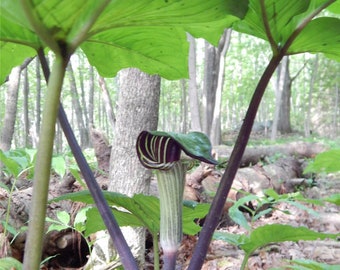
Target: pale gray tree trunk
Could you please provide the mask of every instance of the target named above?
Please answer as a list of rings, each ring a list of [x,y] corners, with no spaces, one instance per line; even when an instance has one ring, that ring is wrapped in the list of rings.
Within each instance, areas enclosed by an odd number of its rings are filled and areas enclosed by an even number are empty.
[[[80,103],[80,99],[77,88],[76,81],[74,73],[72,66],[71,61],[70,61],[67,67],[67,73],[69,78],[71,95],[72,97],[72,103],[76,118],[76,122],[78,127],[80,138],[80,145],[83,149],[84,148],[88,146],[89,136],[88,132],[89,132],[86,128],[86,127],[83,116],[83,110]]]
[[[23,107],[24,115],[24,121],[25,136],[24,140],[25,140],[24,146],[28,148],[32,146],[32,142],[30,134],[30,127],[29,108],[29,84],[28,71],[26,67],[24,70],[24,85],[23,89],[24,97]]]
[[[105,80],[103,77],[99,76],[99,84],[102,91],[102,96],[106,113],[110,125],[111,125],[113,131],[115,128],[115,117],[111,99]]]
[[[217,48],[206,41],[205,41],[204,64],[204,80],[203,85],[202,112],[202,130],[208,137],[210,134],[216,97],[217,81],[219,65],[218,60],[219,62],[219,54]]]
[[[90,66],[89,69],[89,97],[88,110],[88,114],[89,124],[90,128],[92,128],[94,124],[94,70],[93,66]]]
[[[151,175],[151,171],[143,167],[138,160],[136,152],[136,140],[140,132],[144,130],[157,130],[160,90],[160,77],[155,75],[153,76],[146,74],[135,68],[129,68],[119,72],[119,85],[118,108],[116,116],[115,136],[112,146],[109,190],[122,193],[131,196],[138,193],[148,194]],[[123,231],[129,242],[141,265],[144,263],[145,229],[139,228],[136,230],[130,229],[126,232],[125,228]]]
[[[282,104],[282,99],[283,93],[286,89],[287,80],[288,64],[288,56],[284,56],[277,70],[277,74],[276,87],[275,86],[276,92],[275,91],[276,96],[276,100],[274,116],[272,127],[271,138],[271,140],[275,140],[277,137],[278,132],[278,128],[280,113],[281,108]]]
[[[189,99],[189,103],[191,118],[191,130],[194,131],[200,131],[202,130],[201,126],[200,109],[198,94],[198,90],[196,78],[196,43],[194,37],[187,33],[187,37],[190,44],[189,55],[189,84],[188,91]]]
[[[5,115],[3,121],[3,126],[0,135],[0,149],[4,151],[8,151],[11,147],[14,131],[16,117],[17,109],[18,92],[19,88],[21,68],[22,67],[18,66],[13,68],[9,76],[8,84],[8,88],[6,93],[5,108]]]
[[[226,54],[230,45],[231,35],[232,29],[226,29],[220,41],[218,48],[220,50],[219,57],[219,61],[218,59],[219,64],[217,80],[215,103],[213,114],[212,125],[210,133],[210,138],[212,145],[219,145],[221,142],[221,110],[222,94],[225,75],[225,60]]]
[[[307,112],[305,120],[305,136],[308,137],[309,137],[312,131],[311,124],[311,116],[312,98],[312,94],[314,91],[314,86],[316,74],[318,73],[319,59],[317,53],[315,57],[314,65],[311,76],[309,84],[308,102],[307,107]]]

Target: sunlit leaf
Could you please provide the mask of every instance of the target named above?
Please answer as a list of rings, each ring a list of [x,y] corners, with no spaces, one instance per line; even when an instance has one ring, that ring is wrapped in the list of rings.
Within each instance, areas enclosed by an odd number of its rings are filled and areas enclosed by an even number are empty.
[[[336,172],[340,171],[340,149],[334,149],[321,153],[316,156],[314,161],[309,164],[304,171],[304,173],[314,172],[317,173],[325,172],[326,173]]]
[[[275,243],[287,241],[314,240],[318,239],[322,240],[328,238],[332,239],[336,239],[340,234],[334,234],[320,233],[309,229],[305,227],[294,227],[289,225],[277,224],[269,224],[257,228],[252,231],[248,239],[249,240],[240,246],[243,250],[249,254],[253,252],[257,249],[261,247],[265,246],[271,243]]]
[[[38,0],[30,3],[32,7],[32,14],[52,40],[66,44],[71,44],[80,37],[82,42],[81,48],[87,56],[91,64],[95,66],[101,75],[105,77],[113,77],[120,69],[128,67],[135,67],[152,74],[158,74],[169,79],[176,79],[188,76],[187,60],[188,54],[188,44],[186,40],[186,32],[190,32],[193,36],[205,38],[211,43],[216,45],[225,28],[229,27],[233,22],[244,16],[247,9],[248,0],[237,1],[229,0],[212,0],[208,1],[196,0],[159,1],[141,0],[110,1],[87,34],[82,36],[84,27],[92,20],[93,13],[102,5],[104,1],[92,0],[87,1],[77,0],[70,1]],[[2,27],[0,31],[1,52],[0,63],[1,67],[0,82],[2,83],[12,67],[18,65],[27,57],[34,56],[36,50],[45,46],[45,45],[31,28],[19,0],[2,0],[0,7],[0,23]]]
[[[0,258],[0,269],[7,270],[7,269],[20,270],[22,269],[22,265],[19,261],[12,257],[6,257],[4,258]]]

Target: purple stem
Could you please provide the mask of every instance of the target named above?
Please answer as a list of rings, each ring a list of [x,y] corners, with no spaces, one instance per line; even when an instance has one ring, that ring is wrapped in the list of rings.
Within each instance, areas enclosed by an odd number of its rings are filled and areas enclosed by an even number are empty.
[[[124,237],[110,207],[107,203],[101,190],[88,164],[76,139],[72,129],[69,123],[65,112],[61,103],[59,104],[58,118],[66,138],[86,183],[104,222],[118,252],[122,263],[125,269],[138,270],[138,266]],[[48,81],[50,71],[43,50],[39,50],[38,54],[46,81]]]

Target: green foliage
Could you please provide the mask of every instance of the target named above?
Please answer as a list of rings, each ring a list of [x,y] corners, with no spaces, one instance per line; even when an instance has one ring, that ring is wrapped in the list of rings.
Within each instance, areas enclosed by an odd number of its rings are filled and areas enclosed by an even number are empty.
[[[306,52],[316,53],[321,52],[327,56],[340,62],[340,41],[333,38],[340,35],[340,18],[323,17],[315,18],[302,29],[305,20],[314,12],[323,8],[322,6],[328,2],[327,0],[309,1],[298,1],[272,0],[263,2],[255,0],[250,0],[249,6],[249,10],[244,20],[239,21],[234,23],[233,27],[238,31],[252,35],[268,41],[271,45],[274,55],[281,48],[289,42],[292,36],[298,31],[302,30],[289,47],[286,54],[296,54]],[[261,5],[263,4],[265,7],[265,13]],[[263,20],[264,15],[266,19],[264,24]]]
[[[245,262],[252,253],[258,249],[270,244],[275,243],[289,241],[309,240],[328,239],[337,239],[340,235],[340,234],[332,234],[322,233],[316,232],[305,227],[294,227],[289,225],[277,224],[268,224],[255,229],[247,235],[240,235],[223,232],[215,232],[214,238],[225,241],[242,249],[245,253]]]
[[[144,226],[153,234],[157,234],[160,228],[159,219],[160,219],[159,204],[159,199],[153,196],[148,196],[141,194],[135,194],[132,198],[118,193],[105,191],[104,195],[107,201],[112,207],[115,216],[120,226]],[[208,204],[200,204],[193,202],[184,202],[183,213],[183,232],[192,236],[200,231],[200,227],[193,221],[205,217],[211,205]],[[93,207],[86,211],[86,215],[87,219],[85,233],[87,235],[106,228],[101,218],[97,208]],[[88,190],[74,193],[63,195],[51,201],[59,201],[68,199],[74,201],[78,201],[89,204],[93,204],[93,199]],[[116,207],[122,207],[128,211],[120,210]]]
[[[297,260],[292,260],[290,265],[286,265],[284,269],[306,270],[335,270],[340,269],[340,265],[330,265],[323,263],[317,262],[312,260],[302,259],[295,259]]]
[[[5,172],[8,176],[12,176],[17,179],[19,176],[26,172],[27,174],[26,178],[27,177],[28,179],[32,178],[33,174],[36,151],[35,149],[30,149],[24,148],[26,149],[18,149],[7,151],[5,152],[0,149],[0,160],[4,165],[3,172]]]
[[[254,221],[272,211],[275,209],[275,205],[283,202],[288,203],[313,215],[318,216],[318,213],[304,204],[302,203],[310,203],[316,205],[324,205],[325,201],[339,205],[340,201],[340,194],[336,194],[319,200],[315,199],[308,199],[303,197],[299,192],[295,193],[279,195],[272,188],[264,191],[265,196],[261,197],[251,194],[247,195],[236,202],[234,204],[229,210],[229,215],[236,223],[245,228],[249,233],[240,235],[223,232],[215,232],[214,237],[216,239],[220,239],[240,248],[245,251],[245,255],[241,269],[244,269],[245,266],[249,257],[254,251],[267,245],[273,243],[288,241],[311,240],[324,239],[328,238],[333,239],[337,239],[340,235],[340,234],[334,234],[320,233],[309,229],[305,227],[294,227],[289,225],[275,224],[269,224],[253,229],[252,224]],[[245,208],[250,212],[251,216],[250,224],[240,210],[241,207]],[[245,204],[250,202],[255,200],[257,208],[263,210],[253,210],[245,206]],[[286,210],[285,214],[290,214]]]
[[[48,217],[46,219],[47,222],[51,223],[49,226],[47,233],[48,232],[55,230],[59,231],[70,228],[75,230],[81,233],[86,230],[86,224],[85,226],[87,211],[91,208],[89,207],[84,207],[79,211],[75,217],[73,224],[70,224],[71,219],[70,214],[65,211],[58,211],[57,214],[57,219],[55,220]]]
[[[279,203],[285,202],[294,206],[302,210],[307,211],[310,215],[318,216],[318,213],[311,208],[307,207],[304,203],[311,203],[317,205],[322,205],[324,201],[304,198],[300,192],[279,195],[272,189],[268,189],[264,191],[264,196],[261,197],[253,194],[248,194],[236,201],[233,205],[229,210],[229,215],[232,220],[249,231],[251,231],[252,227],[251,224],[260,218],[271,212],[276,209],[275,206]],[[239,209],[246,208],[250,214],[251,218],[250,225],[248,221],[241,210]],[[250,202],[256,203],[256,209],[254,210],[246,206]],[[289,214],[289,211],[284,213]],[[331,199],[328,200],[331,201]]]
[[[16,270],[21,270],[22,268],[22,264],[17,260],[12,257],[7,257],[3,258],[0,258],[0,269],[3,270],[7,270],[11,269]]]
[[[147,0],[110,1],[73,1],[71,6],[68,1],[60,1],[56,4],[54,0],[35,1],[34,4],[22,7],[19,1],[1,1],[0,11],[1,27],[0,37],[1,45],[1,55],[5,55],[11,51],[10,58],[1,57],[0,61],[1,69],[0,79],[2,83],[12,67],[19,64],[27,57],[34,55],[34,50],[45,46],[44,41],[55,51],[54,40],[61,41],[75,47],[80,43],[91,64],[95,66],[101,75],[105,77],[113,77],[120,69],[128,67],[135,67],[152,74],[157,74],[170,79],[188,77],[187,62],[188,48],[185,31],[189,32],[196,37],[203,37],[213,44],[217,44],[220,36],[225,28],[230,26],[233,22],[244,16],[247,9],[247,1],[214,0],[208,1],[195,0],[191,1],[151,1]],[[33,20],[41,31],[38,36],[32,30],[30,25]],[[32,18],[28,20],[24,13],[24,8],[30,10]],[[87,33],[82,33],[90,23],[94,23]],[[94,21],[97,12],[101,12],[100,16]]]
[[[319,173],[329,173],[340,172],[340,149],[334,149],[321,153],[316,156],[314,161],[308,164],[308,165],[304,171],[304,173],[312,173],[310,172]]]

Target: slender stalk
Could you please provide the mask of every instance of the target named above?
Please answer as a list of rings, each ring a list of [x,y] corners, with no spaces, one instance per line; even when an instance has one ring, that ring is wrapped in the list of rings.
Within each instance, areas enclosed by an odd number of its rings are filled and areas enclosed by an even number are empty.
[[[158,234],[156,233],[152,235],[153,239],[153,244],[154,260],[154,270],[159,270],[160,268],[160,264],[159,251],[158,238]]]
[[[95,178],[92,171],[89,166],[75,137],[64,110],[62,104],[60,104],[58,115],[59,121],[73,154],[80,169],[87,185],[93,197],[95,202],[107,228],[112,240],[114,241],[116,247],[123,265],[127,269],[138,269],[137,264],[129,248],[117,222],[114,217],[110,208],[107,203]],[[43,50],[38,50],[38,54],[46,81],[49,81],[50,72]]]
[[[272,58],[262,76],[256,88],[252,98],[245,117],[233,150],[230,157],[227,167],[222,177],[221,181],[202,229],[189,266],[188,269],[191,270],[201,269],[213,234],[218,224],[227,197],[232,185],[235,176],[238,169],[249,138],[256,114],[261,100],[271,77],[281,60],[284,54],[280,53]]]
[[[48,85],[48,89],[46,95],[46,100],[44,105],[38,150],[35,164],[35,168],[31,206],[28,232],[26,241],[23,270],[35,270],[40,268],[41,254],[42,252],[43,236],[45,228],[45,217],[47,204],[51,162],[53,151],[53,143],[55,132],[55,126],[59,104],[59,100],[62,87],[63,80],[68,59],[64,59],[61,55],[56,55],[56,58],[52,68],[52,73]]]
[[[281,49],[275,54],[273,56],[258,83],[249,105],[248,109],[231,155],[226,169],[222,177],[221,181],[202,229],[191,260],[189,265],[188,270],[192,270],[201,269],[213,234],[217,226],[223,210],[223,207],[230,190],[237,171],[250,136],[251,131],[258,108],[269,81],[283,57],[287,54],[288,49],[295,39],[312,19],[324,9],[336,0],[329,0],[315,10],[300,23]],[[264,22],[265,26],[267,23],[265,20]]]
[[[164,270],[173,270],[176,266],[177,251],[182,238],[182,206],[184,187],[185,179],[186,165],[180,160],[169,170],[156,170],[160,201],[160,241],[163,252]]]

